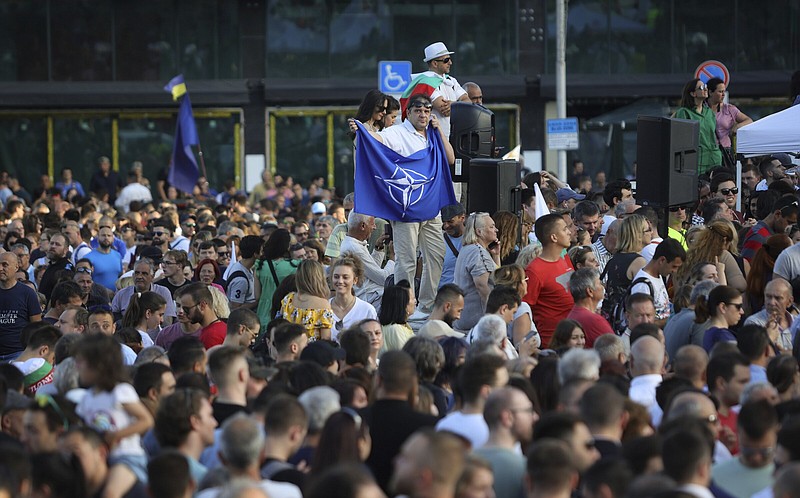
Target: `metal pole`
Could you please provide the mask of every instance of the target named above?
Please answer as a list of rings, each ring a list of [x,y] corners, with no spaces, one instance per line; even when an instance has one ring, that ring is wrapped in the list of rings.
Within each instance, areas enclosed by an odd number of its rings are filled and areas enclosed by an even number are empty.
[[[556,37],[556,89],[557,111],[557,118],[562,119],[567,117],[566,112],[566,62],[565,58],[566,44],[566,4],[567,0],[556,0],[556,26],[557,30]],[[557,153],[557,164],[558,168],[557,173],[560,180],[567,182],[566,150],[559,150]]]

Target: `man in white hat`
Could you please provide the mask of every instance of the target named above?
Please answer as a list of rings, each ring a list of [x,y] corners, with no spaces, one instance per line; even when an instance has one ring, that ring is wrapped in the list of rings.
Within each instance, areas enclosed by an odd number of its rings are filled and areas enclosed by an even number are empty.
[[[450,136],[450,106],[452,102],[457,101],[470,102],[469,96],[456,79],[449,75],[452,64],[451,55],[455,53],[449,50],[443,42],[435,42],[426,47],[424,61],[428,66],[428,71],[422,74],[429,76],[437,76],[443,80],[430,96],[433,106],[433,113],[437,116],[446,137]]]

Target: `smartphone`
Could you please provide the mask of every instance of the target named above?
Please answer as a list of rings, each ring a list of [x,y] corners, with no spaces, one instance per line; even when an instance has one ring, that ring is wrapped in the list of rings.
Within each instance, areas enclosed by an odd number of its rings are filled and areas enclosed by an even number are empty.
[[[488,245],[488,249],[491,250],[495,248],[499,245],[499,241],[497,241],[495,240]]]
[[[535,336],[539,335],[537,330],[532,330],[534,331],[529,332],[524,338],[525,341],[529,340]]]
[[[388,236],[387,237],[387,240],[392,240],[393,237],[393,233],[391,223],[386,223],[384,226],[384,235]]]

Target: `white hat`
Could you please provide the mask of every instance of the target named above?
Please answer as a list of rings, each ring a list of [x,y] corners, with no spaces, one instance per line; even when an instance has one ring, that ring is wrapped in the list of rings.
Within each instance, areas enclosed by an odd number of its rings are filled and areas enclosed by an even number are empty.
[[[434,319],[427,322],[421,327],[417,334],[418,336],[433,339],[444,336],[451,337],[463,338],[465,334],[455,331],[443,321]]]
[[[424,62],[428,62],[439,57],[446,55],[454,54],[456,52],[449,51],[443,42],[436,42],[431,44],[425,48],[425,55]]]
[[[311,209],[312,214],[324,214],[326,213],[326,209],[325,205],[321,202],[320,203],[319,201],[312,204]]]

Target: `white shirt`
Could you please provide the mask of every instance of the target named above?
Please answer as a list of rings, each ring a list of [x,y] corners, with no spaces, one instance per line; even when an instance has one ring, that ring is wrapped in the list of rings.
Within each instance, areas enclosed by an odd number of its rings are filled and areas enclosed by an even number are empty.
[[[654,426],[659,426],[663,413],[656,401],[656,389],[661,383],[663,379],[660,374],[648,374],[638,376],[633,378],[630,385],[629,394],[630,399],[646,407],[650,413],[652,421]]]
[[[664,239],[659,237],[654,237],[649,244],[644,247],[641,252],[642,257],[649,263],[653,259],[655,251],[657,247]]]
[[[436,76],[444,79],[436,91],[435,89],[430,98],[432,102],[441,97],[445,100],[453,102],[458,101],[459,98],[467,93],[461,86],[456,79],[448,75],[441,76],[432,71],[427,71],[422,73],[428,76]],[[431,112],[436,115],[444,132],[446,137],[450,137],[450,116],[443,116],[434,108]]]
[[[407,157],[427,147],[428,143],[427,135],[419,132],[412,125],[408,119],[399,124],[386,128],[378,133],[383,140],[384,145],[390,148],[399,154]]]
[[[259,487],[271,497],[284,498],[302,498],[302,494],[297,486],[293,484],[285,482],[279,482],[268,480],[262,480],[254,483],[254,484]],[[198,498],[217,498],[226,487],[218,487],[208,488],[200,492],[195,496]]]
[[[141,201],[147,203],[153,200],[150,190],[145,186],[135,182],[130,184],[123,188],[115,203],[115,206],[127,214],[129,211],[129,206],[132,201]]]
[[[670,305],[669,296],[665,285],[663,281],[660,277],[654,277],[647,272],[642,267],[634,277],[634,281],[640,278],[647,278],[653,288],[652,294],[646,283],[642,282],[638,283],[632,287],[631,294],[642,293],[653,296],[656,313],[656,319],[667,319],[670,315]]]
[[[359,323],[360,321],[368,318],[377,320],[377,314],[375,309],[371,304],[356,297],[354,305],[344,317],[338,317],[334,311],[335,326],[331,330],[333,340],[338,342],[338,337],[339,333]],[[329,298],[329,302],[333,305],[333,298]],[[337,325],[341,322],[341,326]]]
[[[380,268],[385,255],[383,251],[374,250],[371,255],[368,251],[366,241],[361,241],[350,236],[346,235],[340,247],[340,254],[347,252],[351,252],[361,259],[364,269],[364,278],[360,285],[356,288],[356,296],[361,299],[374,305],[379,301],[382,296],[386,278],[394,273],[394,261],[388,261],[385,268]]]
[[[488,426],[482,414],[464,414],[458,411],[454,411],[443,418],[436,424],[436,431],[448,431],[458,435],[470,441],[473,450],[480,448],[488,441],[489,433]]]

